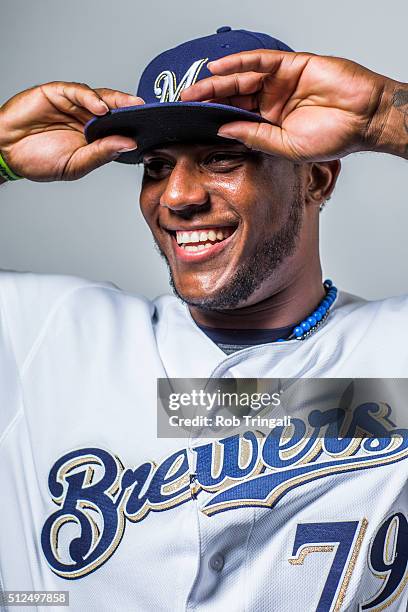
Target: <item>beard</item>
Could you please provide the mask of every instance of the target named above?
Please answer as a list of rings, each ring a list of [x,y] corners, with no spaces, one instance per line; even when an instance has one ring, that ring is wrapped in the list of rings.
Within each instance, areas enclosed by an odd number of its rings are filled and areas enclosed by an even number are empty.
[[[222,287],[218,294],[194,299],[187,299],[179,292],[173,278],[170,265],[165,255],[156,242],[156,247],[166,263],[169,273],[169,281],[175,295],[189,305],[197,307],[203,310],[228,310],[236,308],[246,301],[260,288],[262,284],[274,274],[282,263],[295,252],[303,218],[303,201],[299,177],[297,173],[289,214],[285,224],[272,236],[257,244],[256,248],[251,258],[243,262],[227,284]]]

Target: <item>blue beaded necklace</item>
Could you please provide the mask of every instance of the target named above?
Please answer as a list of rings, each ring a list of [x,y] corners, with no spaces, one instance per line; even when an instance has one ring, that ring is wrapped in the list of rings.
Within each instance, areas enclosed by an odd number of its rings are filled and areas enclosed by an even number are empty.
[[[276,340],[276,342],[283,342],[294,339],[300,340],[304,340],[317,331],[327,318],[331,307],[337,296],[337,289],[333,284],[331,280],[327,278],[323,284],[326,291],[326,295],[315,310],[306,318],[297,324],[293,329],[289,337]]]

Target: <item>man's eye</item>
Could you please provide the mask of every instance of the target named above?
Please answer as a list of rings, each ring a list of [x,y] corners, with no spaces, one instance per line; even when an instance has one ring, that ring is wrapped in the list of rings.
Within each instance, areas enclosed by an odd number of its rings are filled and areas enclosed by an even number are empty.
[[[226,167],[235,165],[243,160],[244,155],[241,153],[220,152],[220,153],[213,154],[206,160],[206,164],[212,166]]]
[[[171,167],[170,163],[164,160],[153,160],[148,162],[144,162],[144,170],[146,175],[152,178],[158,179],[163,178],[171,171]]]

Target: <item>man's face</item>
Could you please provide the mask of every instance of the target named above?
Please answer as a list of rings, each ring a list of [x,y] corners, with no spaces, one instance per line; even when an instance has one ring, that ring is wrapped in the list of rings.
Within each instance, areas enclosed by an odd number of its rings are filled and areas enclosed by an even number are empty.
[[[178,144],[152,150],[144,155],[144,175],[140,201],[142,212],[152,232],[157,246],[169,265],[173,288],[179,296],[189,304],[203,308],[221,310],[245,306],[268,297],[280,283],[288,262],[295,252],[301,226],[303,205],[298,167],[291,162],[248,150],[244,145],[232,141],[224,143],[200,144]]]

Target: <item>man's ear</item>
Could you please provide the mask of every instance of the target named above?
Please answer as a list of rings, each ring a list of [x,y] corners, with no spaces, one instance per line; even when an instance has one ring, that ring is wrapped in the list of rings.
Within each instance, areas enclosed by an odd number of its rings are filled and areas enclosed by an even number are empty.
[[[336,160],[321,162],[313,162],[308,165],[308,174],[306,184],[306,203],[316,206],[320,208],[325,201],[329,199],[335,187],[337,179],[341,169],[341,162],[337,158]]]

